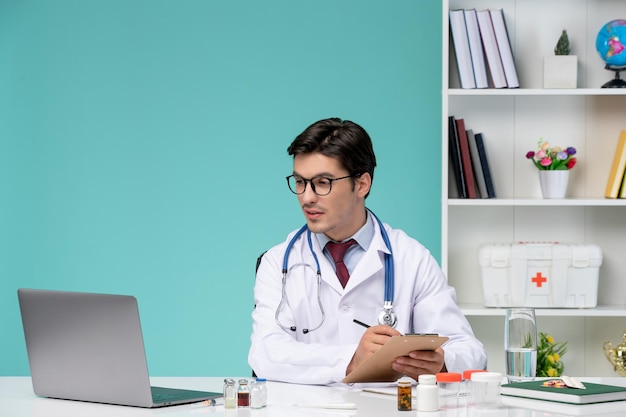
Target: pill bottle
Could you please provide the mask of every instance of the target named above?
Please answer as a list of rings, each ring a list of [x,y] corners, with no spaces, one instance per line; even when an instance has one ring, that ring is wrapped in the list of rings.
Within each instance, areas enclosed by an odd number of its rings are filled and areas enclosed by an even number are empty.
[[[224,379],[224,386],[223,390],[224,402],[224,408],[229,409],[236,408],[237,404],[237,393],[235,385],[235,380],[231,378],[226,378],[228,379]]]
[[[416,389],[417,405],[417,411],[437,411],[439,408],[439,389],[436,383],[436,376],[431,374],[423,374],[418,377],[418,384]]]
[[[402,377],[397,382],[397,409],[400,411],[412,411],[412,384],[411,379],[407,377]]]
[[[248,379],[239,379],[239,385],[237,393],[237,406],[241,408],[245,408],[249,407],[250,403],[250,394],[248,384]]]
[[[262,407],[266,407],[267,405],[267,398],[268,394],[266,380],[267,379],[263,378],[257,377],[256,381],[259,385],[261,392],[261,399]]]
[[[470,406],[473,404],[472,395],[472,388],[471,375],[478,372],[486,372],[485,370],[477,369],[473,369],[469,370],[465,370],[463,373],[463,380],[460,391],[459,396],[459,406],[461,407],[466,405]]]
[[[439,408],[444,409],[459,408],[459,398],[460,388],[462,381],[462,373],[443,372],[435,374],[439,390]]]
[[[479,408],[498,408],[500,405],[500,391],[503,378],[502,373],[492,372],[478,372],[471,375],[472,391],[472,395],[474,407]]]

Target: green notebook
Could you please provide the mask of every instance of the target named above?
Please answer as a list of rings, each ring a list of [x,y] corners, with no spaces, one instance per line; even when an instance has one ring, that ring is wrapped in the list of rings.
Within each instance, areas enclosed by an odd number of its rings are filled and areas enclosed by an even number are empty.
[[[576,404],[586,404],[626,400],[626,387],[584,382],[586,389],[579,389],[567,387],[563,388],[544,386],[545,380],[536,380],[527,382],[511,383],[502,385],[501,390],[502,395],[528,398],[558,402]]]

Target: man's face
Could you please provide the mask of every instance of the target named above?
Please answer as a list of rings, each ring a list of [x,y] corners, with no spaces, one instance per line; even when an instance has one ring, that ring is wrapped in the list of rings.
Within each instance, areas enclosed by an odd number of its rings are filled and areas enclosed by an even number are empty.
[[[298,195],[298,199],[309,228],[313,233],[323,233],[335,241],[341,241],[351,236],[363,226],[366,220],[364,199],[371,186],[371,176],[366,173],[354,179],[350,178],[333,181],[331,191],[328,195],[320,196],[313,192],[311,184],[307,183],[304,193]],[[318,153],[295,155],[293,174],[308,179],[321,176],[332,178],[339,178],[349,175],[349,172],[342,167],[337,160]]]

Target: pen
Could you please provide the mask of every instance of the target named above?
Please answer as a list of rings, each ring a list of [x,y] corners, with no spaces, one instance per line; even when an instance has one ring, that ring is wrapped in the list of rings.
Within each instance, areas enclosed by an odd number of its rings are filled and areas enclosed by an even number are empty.
[[[356,319],[353,319],[353,322],[362,326],[366,328],[367,328],[371,327],[369,325],[362,322]]]
[[[202,401],[201,402],[192,404],[192,408],[209,407],[220,405],[224,404],[223,398],[219,398],[215,399],[209,399]]]

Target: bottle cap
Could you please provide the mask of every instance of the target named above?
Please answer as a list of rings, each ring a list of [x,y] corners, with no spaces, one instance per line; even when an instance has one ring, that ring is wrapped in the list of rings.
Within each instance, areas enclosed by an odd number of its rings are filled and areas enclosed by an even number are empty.
[[[240,379],[239,382],[239,384],[246,384],[246,385],[248,384],[248,380],[246,379]]]
[[[493,372],[476,372],[478,373],[474,373],[470,376],[472,381],[481,382],[502,382],[503,378],[502,374],[501,373]]]
[[[397,380],[397,384],[412,384],[412,379],[408,377],[404,376],[406,377],[401,377],[401,378]]]
[[[266,382],[266,378],[257,377],[256,380],[258,382]]]
[[[441,373],[436,373],[436,378],[437,382],[461,382],[462,380],[462,375],[459,373],[454,373],[445,372]]]
[[[482,372],[487,372],[484,370],[480,370],[477,369],[473,370],[465,370],[463,373],[463,379],[466,380],[471,380],[471,377],[473,373]]]
[[[419,375],[418,380],[420,384],[431,385],[435,385],[436,383],[436,376],[431,374],[421,374],[423,375]]]

